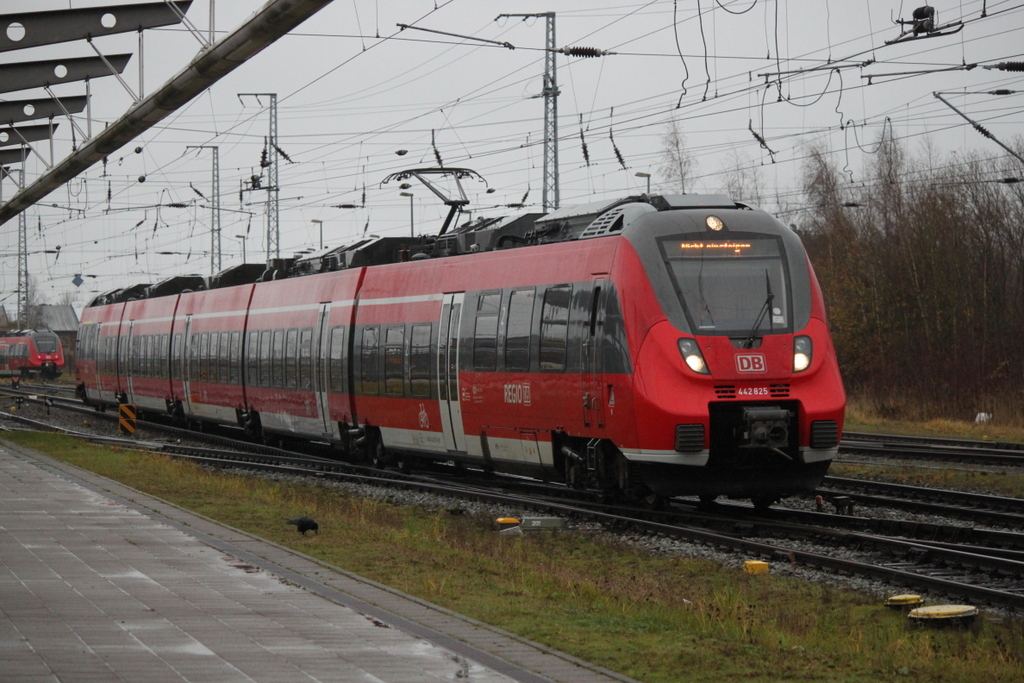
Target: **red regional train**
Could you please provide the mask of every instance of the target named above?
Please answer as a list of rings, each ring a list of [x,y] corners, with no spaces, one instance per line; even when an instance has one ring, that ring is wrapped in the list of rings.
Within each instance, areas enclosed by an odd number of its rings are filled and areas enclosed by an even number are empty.
[[[652,499],[681,495],[747,497],[760,506],[818,486],[838,448],[846,399],[817,281],[798,236],[768,214],[720,195],[643,195],[513,218],[479,219],[438,237],[372,238],[297,260],[274,260],[265,268],[239,265],[208,280],[194,275],[100,295],[82,314],[76,367],[81,396],[96,407],[127,402],[189,422],[238,425],[259,439],[292,437],[332,443],[353,457],[404,467],[419,459],[450,461],[485,470],[520,474],[620,495]]]
[[[55,379],[62,374],[65,361],[62,346],[58,335],[48,330],[18,330],[5,333],[0,339],[0,375],[27,378],[38,376],[48,379]]]

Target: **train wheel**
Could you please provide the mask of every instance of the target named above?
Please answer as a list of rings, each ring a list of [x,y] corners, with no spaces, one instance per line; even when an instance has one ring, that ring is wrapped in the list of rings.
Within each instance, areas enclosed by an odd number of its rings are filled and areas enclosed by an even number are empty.
[[[699,496],[700,505],[705,507],[710,506],[714,504],[718,496],[715,494],[704,494]]]
[[[263,432],[258,412],[245,412],[242,416],[242,426],[244,431],[251,440],[258,442],[263,441]]]
[[[645,497],[644,502],[649,509],[655,511],[664,511],[669,507],[669,503],[667,497],[652,492]]]
[[[407,474],[412,472],[415,467],[415,458],[407,454],[395,455],[395,463],[400,472]]]
[[[751,498],[754,507],[756,511],[763,512],[769,510],[772,505],[779,501],[779,497],[772,494],[758,494]]]
[[[372,444],[370,448],[370,456],[371,462],[376,469],[385,469],[387,462],[387,453],[379,434],[374,435]]]

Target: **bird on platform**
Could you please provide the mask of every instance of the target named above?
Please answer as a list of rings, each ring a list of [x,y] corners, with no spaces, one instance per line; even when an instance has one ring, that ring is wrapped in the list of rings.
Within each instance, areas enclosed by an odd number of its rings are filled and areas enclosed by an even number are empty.
[[[307,531],[311,530],[318,534],[319,525],[315,520],[308,516],[300,517],[288,520],[286,523],[290,525],[295,525],[300,533],[305,536]]]

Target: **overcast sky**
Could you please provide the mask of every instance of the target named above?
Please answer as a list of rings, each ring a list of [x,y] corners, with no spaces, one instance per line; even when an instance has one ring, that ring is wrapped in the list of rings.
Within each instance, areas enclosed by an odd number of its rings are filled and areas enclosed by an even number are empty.
[[[70,291],[83,301],[102,291],[185,273],[210,273],[209,198],[211,194],[210,152],[185,151],[188,145],[217,145],[220,153],[223,266],[241,263],[243,246],[250,263],[265,260],[265,192],[238,192],[258,167],[269,123],[266,98],[239,97],[239,92],[278,94],[280,162],[281,256],[319,245],[338,246],[367,232],[380,235],[409,234],[410,204],[395,182],[380,186],[386,175],[407,168],[437,165],[432,140],[445,165],[472,168],[486,180],[466,182],[475,216],[514,213],[502,205],[524,201],[528,210],[540,211],[543,179],[543,19],[496,19],[499,14],[556,12],[557,47],[589,47],[615,54],[594,58],[557,57],[561,205],[644,192],[649,172],[652,192],[673,191],[660,169],[666,125],[677,120],[699,172],[689,192],[721,192],[737,168],[760,180],[767,210],[800,207],[799,172],[810,145],[826,146],[851,182],[860,182],[884,125],[914,154],[930,144],[940,159],[972,151],[993,159],[1007,155],[932,95],[933,91],[954,92],[947,99],[1007,144],[1024,133],[1024,94],[994,97],[978,93],[998,88],[1023,90],[1021,73],[984,69],[1001,61],[1024,60],[1024,0],[934,1],[940,25],[963,19],[965,28],[955,35],[888,45],[901,31],[890,19],[911,16],[914,4],[873,0],[536,1],[434,0],[337,0],[143,136],[28,211],[30,272],[44,301]],[[144,41],[145,90],[150,93],[185,66],[200,46],[184,27],[147,31]],[[94,131],[125,113],[132,99],[114,78],[93,81]],[[2,226],[0,296],[10,305],[16,297],[17,220]],[[427,189],[415,185],[412,210],[416,231],[437,233],[446,210]],[[94,54],[86,44],[66,44],[0,54],[1,64]],[[220,38],[265,3],[221,0],[215,6],[215,27]],[[103,6],[113,2],[73,0],[0,0],[0,13]],[[133,34],[95,40],[104,53],[138,52],[138,38]],[[204,36],[209,26],[210,0],[194,0],[187,17]],[[57,131],[56,158],[71,152],[71,127],[65,122]],[[125,70],[125,82],[138,88],[138,54]],[[7,101],[44,96],[42,90],[4,94]],[[56,86],[59,95],[83,94],[81,83]],[[466,37],[398,29],[398,22]],[[27,164],[29,181],[43,170],[34,159]],[[78,289],[71,281],[80,272],[86,282]],[[10,181],[4,181],[4,198],[14,193]]]

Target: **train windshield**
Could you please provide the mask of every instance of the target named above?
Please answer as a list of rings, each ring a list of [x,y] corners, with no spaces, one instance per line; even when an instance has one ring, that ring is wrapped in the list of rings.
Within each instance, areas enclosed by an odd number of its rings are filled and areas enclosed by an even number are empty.
[[[714,240],[681,236],[660,240],[660,247],[674,285],[694,333],[700,335],[736,335],[779,333],[791,330],[786,267],[781,240],[775,237],[755,236],[740,236],[733,234],[727,239]]]
[[[57,352],[57,338],[54,336],[44,336],[40,335],[35,338],[36,347],[40,353],[53,353]]]

